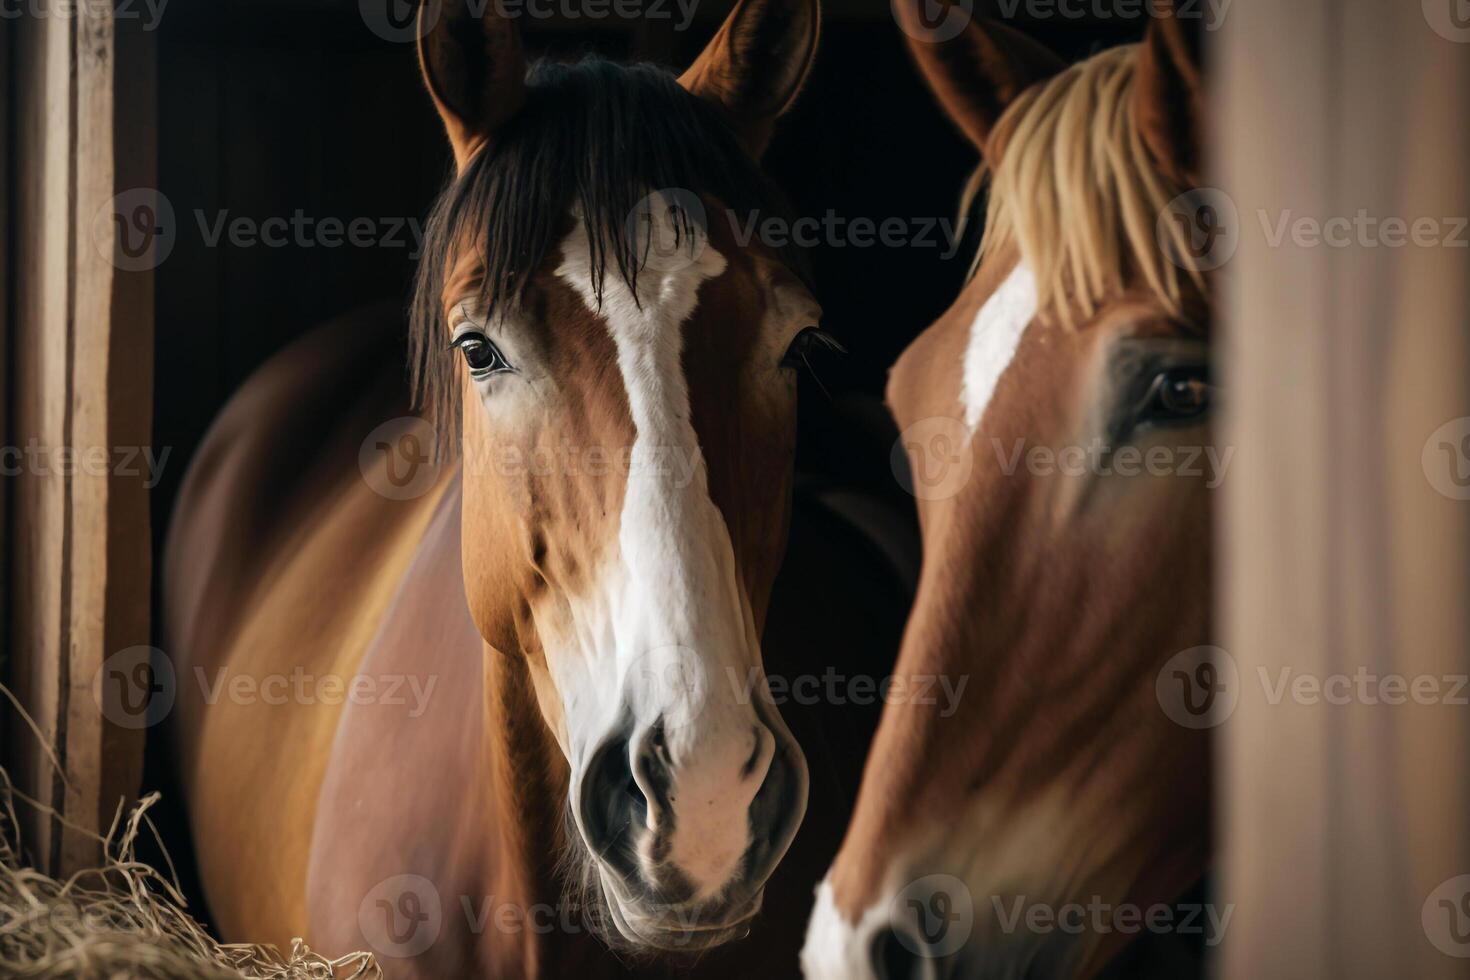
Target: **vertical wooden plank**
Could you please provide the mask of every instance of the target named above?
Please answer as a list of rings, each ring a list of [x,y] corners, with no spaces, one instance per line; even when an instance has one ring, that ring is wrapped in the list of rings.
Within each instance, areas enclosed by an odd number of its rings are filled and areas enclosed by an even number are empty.
[[[72,21],[65,17],[30,16],[16,19],[15,120],[18,156],[15,176],[16,297],[13,436],[26,455],[13,487],[11,638],[16,692],[48,741],[60,747],[63,670],[70,647],[69,622],[64,622],[66,556],[71,531],[67,482],[48,457],[68,439],[70,396],[68,364],[70,346],[71,152],[74,127],[71,93]],[[16,778],[21,787],[48,805],[58,798],[58,784],[45,757],[20,722],[13,720],[9,732],[17,751]],[[27,811],[25,833],[35,856],[49,863],[58,844],[52,822]]]
[[[1217,54],[1219,182],[1238,207],[1240,248],[1226,267],[1225,381],[1229,395],[1224,441],[1238,450],[1222,507],[1221,605],[1226,647],[1236,659],[1244,686],[1237,709],[1221,730],[1222,900],[1234,905],[1223,970],[1228,977],[1467,977],[1470,947],[1451,930],[1470,892],[1452,884],[1470,869],[1470,710],[1452,700],[1470,666],[1470,503],[1444,491],[1451,459],[1429,451],[1436,431],[1461,419],[1470,437],[1470,250],[1452,240],[1470,209],[1470,45],[1433,29],[1433,4],[1303,0],[1291,5],[1236,4],[1224,23]],[[1433,219],[1438,242],[1388,244],[1386,219]],[[1392,703],[1394,676],[1436,686],[1432,703]],[[1297,696],[1278,682],[1303,677],[1337,685],[1338,697]],[[1342,238],[1334,245],[1311,233],[1332,219]],[[1470,452],[1457,438],[1449,451]]]
[[[1220,734],[1224,901],[1236,905],[1228,939],[1228,976],[1313,977],[1332,959],[1332,911],[1321,890],[1330,877],[1331,740],[1315,710],[1287,702],[1273,705],[1257,695],[1259,671],[1283,662],[1297,671],[1323,676],[1332,666],[1332,601],[1328,579],[1335,535],[1328,514],[1332,463],[1328,437],[1333,424],[1323,353],[1331,347],[1333,282],[1325,250],[1268,248],[1257,233],[1256,213],[1325,213],[1328,207],[1332,44],[1332,0],[1304,0],[1287,8],[1241,5],[1232,10],[1221,32],[1219,131],[1221,184],[1235,200],[1242,233],[1239,249],[1226,268],[1225,384],[1229,395],[1224,445],[1240,447],[1220,510],[1224,641],[1248,690]],[[1266,944],[1258,939],[1284,921],[1291,921],[1292,941]],[[1252,322],[1263,307],[1271,310],[1267,321]]]
[[[0,221],[0,446],[15,449],[11,434],[11,401],[14,390],[13,370],[14,298],[11,286],[11,239],[15,209],[11,177],[11,159],[14,149],[11,115],[14,89],[14,36],[11,21],[0,17],[0,210],[6,217]],[[10,569],[8,559],[0,557],[0,683],[8,683],[12,669],[13,652],[9,644],[11,614]],[[0,474],[0,556],[10,556],[13,552],[9,518],[14,454],[8,451],[0,466],[6,467]],[[6,723],[0,717],[0,740],[8,735]],[[4,762],[4,753],[0,751],[0,765]]]
[[[151,445],[153,265],[119,262],[115,237],[111,255],[98,248],[95,220],[115,217],[117,200],[139,193],[151,198],[156,182],[155,60],[151,36],[129,7],[117,18],[104,5],[78,5],[76,62],[77,116],[74,264],[73,445],[106,447],[113,464],[106,473],[79,473],[73,499],[75,541],[72,562],[72,658],[67,706],[67,757],[77,783],[65,811],[83,815],[83,825],[105,826],[120,800],[136,794],[142,766],[143,729],[118,726],[100,711],[92,688],[105,659],[117,651],[149,642],[151,561],[146,467],[139,462],[142,448]],[[84,867],[93,847],[84,836],[68,833],[61,866]],[[159,235],[177,235],[166,214],[158,214]]]
[[[120,250],[116,221],[135,222],[134,197],[152,194],[154,129],[151,38],[134,16],[119,17],[104,4],[51,4],[18,25],[17,127],[20,135],[16,254],[25,264],[16,280],[16,407],[12,430],[20,445],[35,449],[18,481],[11,530],[16,542],[10,579],[14,614],[9,636],[17,692],[60,758],[66,775],[56,774],[30,736],[17,737],[19,780],[25,790],[82,827],[105,828],[120,800],[135,793],[141,768],[143,731],[104,714],[93,691],[108,656],[148,641],[150,566],[145,468],[137,465],[138,454],[149,442],[152,348],[152,274],[150,261],[130,258]],[[93,864],[98,857],[96,843],[50,819],[38,819],[27,829],[36,858],[62,872]]]

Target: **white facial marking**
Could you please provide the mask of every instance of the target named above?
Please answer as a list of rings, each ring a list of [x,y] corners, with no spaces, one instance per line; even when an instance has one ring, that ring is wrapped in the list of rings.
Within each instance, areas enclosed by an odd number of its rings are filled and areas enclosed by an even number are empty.
[[[979,423],[1002,375],[1013,359],[1024,331],[1036,314],[1037,300],[1035,280],[1029,269],[1020,263],[982,306],[972,326],[964,360],[961,398],[968,427],[973,431]]]
[[[887,922],[887,903],[881,901],[868,908],[857,923],[849,922],[838,908],[829,876],[822,881],[816,891],[817,899],[800,956],[803,975],[810,980],[859,980],[873,975],[870,956],[871,939]]]
[[[829,876],[819,887],[800,960],[806,980],[863,980],[874,977],[871,955],[878,932],[891,926],[916,938],[912,898],[924,896],[923,884],[941,878],[954,917],[940,941],[947,946],[933,950],[933,964],[958,953],[962,944],[984,951],[985,976],[1022,976],[1038,945],[1050,937],[1018,926],[1015,918],[1034,904],[1054,910],[1097,894],[1119,903],[1138,872],[1120,862],[1131,841],[1123,825],[1094,819],[1107,790],[1080,799],[1074,787],[1059,783],[1021,805],[1006,797],[985,797],[951,807],[940,821],[930,821],[905,829],[910,836],[886,852],[886,866],[861,915],[853,922],[838,909]],[[1074,967],[1086,959],[1101,937],[1091,931],[1073,942],[1070,964]],[[956,960],[952,963],[973,968],[974,960]],[[1072,976],[1072,969],[1055,975]]]
[[[710,497],[681,360],[683,324],[695,310],[700,284],[723,273],[727,261],[707,242],[700,242],[687,263],[666,261],[644,267],[637,276],[638,299],[617,275],[607,276],[600,308],[593,288],[588,244],[580,224],[563,245],[563,260],[557,271],[609,325],[636,435],[628,456],[628,474],[618,532],[619,556],[602,574],[592,618],[604,620],[608,634],[589,645],[584,634],[565,658],[547,650],[567,711],[573,769],[609,730],[628,695],[637,735],[661,718],[675,784],[674,827],[668,858],[706,899],[732,884],[749,843],[748,809],[761,780],[738,778],[747,760],[758,751],[768,763],[771,745],[758,746],[754,708],[736,698],[728,676],[742,677],[761,661],[752,610],[736,568],[733,548],[724,519]],[[576,711],[575,704],[597,705],[599,710]]]

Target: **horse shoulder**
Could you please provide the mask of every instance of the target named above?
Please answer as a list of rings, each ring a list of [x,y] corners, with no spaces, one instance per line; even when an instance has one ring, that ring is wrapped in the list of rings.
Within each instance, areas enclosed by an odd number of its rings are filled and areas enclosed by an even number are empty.
[[[357,465],[363,437],[384,419],[403,414],[406,400],[391,319],[372,314],[336,320],[294,344],[258,371],[225,408],[205,439],[185,481],[167,544],[164,577],[165,643],[179,679],[174,731],[200,868],[213,918],[225,936],[283,943],[304,932],[306,875],[313,813],[346,690],[430,518],[439,488],[417,500],[391,500],[371,488]]]

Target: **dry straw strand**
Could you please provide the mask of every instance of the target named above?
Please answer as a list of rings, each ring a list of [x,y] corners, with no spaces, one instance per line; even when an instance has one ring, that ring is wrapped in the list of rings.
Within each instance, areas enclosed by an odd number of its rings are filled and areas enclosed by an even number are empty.
[[[145,826],[158,839],[147,811],[161,799],[158,793],[147,794],[126,814],[121,804],[105,836],[79,826],[15,788],[6,770],[0,766],[0,976],[38,980],[316,980],[364,980],[383,976],[371,952],[357,952],[331,959],[314,952],[298,937],[285,954],[272,944],[220,944],[190,913],[170,864],[166,873],[137,858],[137,844]],[[16,807],[17,801],[102,844],[102,864],[59,880],[30,866],[23,853]],[[2,684],[0,689],[36,734],[40,731]]]

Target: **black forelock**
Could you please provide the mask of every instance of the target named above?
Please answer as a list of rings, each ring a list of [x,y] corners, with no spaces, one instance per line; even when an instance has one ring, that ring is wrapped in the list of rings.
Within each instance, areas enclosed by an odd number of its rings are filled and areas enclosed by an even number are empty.
[[[438,426],[441,444],[452,453],[458,413],[457,364],[446,352],[441,292],[457,245],[473,244],[485,265],[480,300],[488,315],[519,302],[530,278],[560,241],[572,213],[580,214],[590,245],[594,289],[600,303],[608,267],[637,294],[638,244],[630,217],[651,191],[676,188],[713,198],[736,214],[786,215],[785,205],[715,106],[685,91],[669,71],[650,65],[623,65],[593,58],[572,63],[538,62],[528,71],[525,104],[441,194],[428,218],[410,315],[410,353],[415,396]],[[786,254],[794,272],[806,278],[800,255]]]

